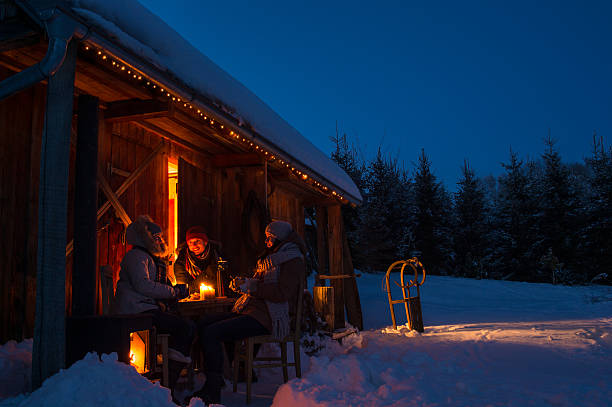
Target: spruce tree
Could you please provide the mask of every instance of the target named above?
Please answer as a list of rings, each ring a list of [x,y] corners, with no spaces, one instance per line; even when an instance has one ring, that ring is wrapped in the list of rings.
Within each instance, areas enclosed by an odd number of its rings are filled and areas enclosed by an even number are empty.
[[[366,269],[384,271],[393,261],[397,260],[405,222],[407,200],[405,196],[405,189],[402,183],[402,172],[398,167],[397,158],[393,159],[384,155],[379,147],[376,157],[367,166],[364,178],[364,203],[360,219],[361,223],[359,252],[355,257],[360,257]]]
[[[478,277],[484,277],[482,264],[487,244],[487,216],[488,210],[485,197],[485,189],[481,182],[476,176],[466,159],[462,168],[462,176],[457,184],[458,188],[454,195],[454,212],[453,233],[455,260],[455,273],[463,276]]]
[[[494,246],[487,259],[488,265],[495,276],[503,278],[510,278],[518,280],[531,280],[535,279],[533,272],[537,264],[537,256],[535,252],[537,240],[537,228],[536,223],[538,207],[537,202],[535,170],[533,165],[525,165],[511,148],[509,163],[501,163],[506,172],[499,180],[499,187],[498,198],[495,205],[494,233],[491,235]]]
[[[450,198],[442,185],[431,171],[431,164],[423,148],[422,149],[414,176],[413,189],[412,222],[413,220],[412,235],[414,240],[415,252],[428,271],[434,274],[448,273],[449,269],[452,251],[451,245],[450,222]]]
[[[539,243],[539,251],[541,255],[551,254],[558,259],[559,267],[555,274],[563,270],[567,276],[554,276],[555,280],[569,282],[569,273],[574,261],[575,253],[578,207],[577,195],[570,181],[570,173],[567,167],[561,162],[561,158],[558,152],[554,147],[555,142],[549,135],[545,140],[546,149],[542,157],[544,168],[541,185],[539,204],[539,230],[541,237]]]
[[[585,224],[583,228],[580,241],[578,258],[586,280],[590,281],[596,277],[596,282],[612,282],[612,154],[612,145],[606,149],[602,138],[598,138],[594,134],[592,156],[586,160],[587,167],[591,170],[589,182],[590,192],[586,197],[585,214]]]

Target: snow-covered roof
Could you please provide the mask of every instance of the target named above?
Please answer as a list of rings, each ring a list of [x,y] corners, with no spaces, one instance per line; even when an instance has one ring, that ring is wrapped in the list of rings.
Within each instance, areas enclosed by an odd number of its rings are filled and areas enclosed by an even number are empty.
[[[100,36],[114,47],[120,47],[127,58],[146,64],[167,75],[163,75],[173,83],[163,83],[169,88],[181,92],[195,105],[201,104],[204,109],[203,103],[212,101],[223,113],[233,116],[240,123],[247,123],[257,133],[257,137],[278,154],[283,155],[293,164],[319,177],[321,182],[335,189],[352,203],[360,203],[362,199],[360,192],[350,177],[335,163],[248,89],[193,46],[162,20],[135,0],[70,0],[69,4],[77,15],[84,20],[92,35]]]

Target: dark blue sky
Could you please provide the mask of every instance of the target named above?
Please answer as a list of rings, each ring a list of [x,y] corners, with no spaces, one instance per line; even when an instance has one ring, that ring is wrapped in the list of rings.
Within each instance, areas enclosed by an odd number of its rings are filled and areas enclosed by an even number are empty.
[[[524,158],[537,158],[543,152],[543,140],[549,129],[565,162],[580,161],[591,152],[593,130],[611,143],[612,123],[612,1],[540,1],[424,2],[388,1],[251,1],[209,2],[190,0],[139,0],[215,62],[249,88],[327,155],[333,147],[328,137],[335,135],[336,121],[340,131],[356,138],[364,155],[369,159],[381,143],[385,151],[397,156],[411,169],[422,147],[430,157],[434,173],[453,191],[464,159],[468,159],[478,176],[502,174],[500,162],[508,160],[510,146]]]

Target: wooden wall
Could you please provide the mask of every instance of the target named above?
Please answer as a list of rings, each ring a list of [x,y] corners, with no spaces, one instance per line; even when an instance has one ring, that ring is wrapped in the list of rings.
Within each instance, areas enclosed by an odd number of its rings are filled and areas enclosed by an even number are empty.
[[[12,339],[19,340],[33,336],[35,306],[36,260],[38,222],[37,218],[40,148],[44,116],[45,90],[44,85],[38,85],[0,102],[0,279],[0,344]],[[0,80],[13,74],[0,66]]]
[[[291,223],[295,230],[304,238],[304,228],[305,224],[304,207],[301,199],[293,194],[279,187],[275,187],[268,199],[268,204],[272,220],[282,220]]]
[[[98,163],[103,175],[115,192],[125,180],[126,176],[118,174],[113,168],[130,173],[137,169],[145,158],[149,155],[163,139],[129,123],[105,123],[101,129],[99,144],[99,154]],[[140,215],[148,215],[166,231],[168,224],[168,174],[167,151],[157,155],[144,171],[128,189],[119,197],[119,201],[132,221]],[[98,271],[102,265],[109,265],[113,268],[115,285],[118,279],[121,259],[129,248],[125,241],[125,226],[117,216],[114,209],[110,208],[102,217],[97,225],[98,253]],[[103,192],[98,190],[99,208],[107,199]]]
[[[0,251],[0,345],[10,339],[20,340],[33,336],[35,304],[38,188],[40,147],[44,117],[45,85],[38,85],[0,102],[0,229],[2,237]],[[209,230],[210,238],[222,242],[223,254],[230,264],[232,274],[250,275],[256,256],[263,249],[265,220],[265,212],[252,211],[252,195],[265,210],[266,185],[263,166],[216,168],[205,155],[186,149],[168,141],[164,141],[164,152],[157,155],[147,168],[119,199],[132,221],[139,215],[148,214],[167,231],[169,224],[168,191],[168,157],[181,158],[198,169],[206,187],[203,191],[192,190],[183,196],[183,204],[195,205],[201,197],[207,204],[205,212],[200,205],[194,209],[205,214],[202,222]],[[98,166],[114,191],[126,180],[125,175],[119,175],[112,167],[126,173],[134,171],[162,140],[160,137],[129,123],[113,123],[100,120]],[[115,284],[118,279],[121,259],[129,248],[124,239],[125,226],[111,207],[97,223],[97,270],[92,271],[98,274],[101,265],[109,265],[113,268]],[[300,234],[304,234],[304,214],[300,197],[276,187],[268,196],[268,210],[272,220],[288,220]],[[74,186],[74,164],[75,136],[74,132],[71,147],[67,243],[72,239]],[[71,305],[71,255],[67,259],[66,300],[67,312]],[[189,219],[182,219],[183,225],[178,237],[179,242],[184,241],[185,229],[193,224]],[[98,190],[98,208],[106,201],[106,195]],[[0,80],[13,74],[0,66]],[[246,234],[252,234],[249,242]]]

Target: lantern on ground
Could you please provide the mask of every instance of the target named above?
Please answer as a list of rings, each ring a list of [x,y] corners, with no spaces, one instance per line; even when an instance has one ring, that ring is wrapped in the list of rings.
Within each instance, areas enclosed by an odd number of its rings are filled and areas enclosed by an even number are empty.
[[[130,365],[134,366],[139,374],[146,373],[149,369],[147,358],[149,345],[149,331],[138,331],[130,333],[130,352],[129,350]]]

